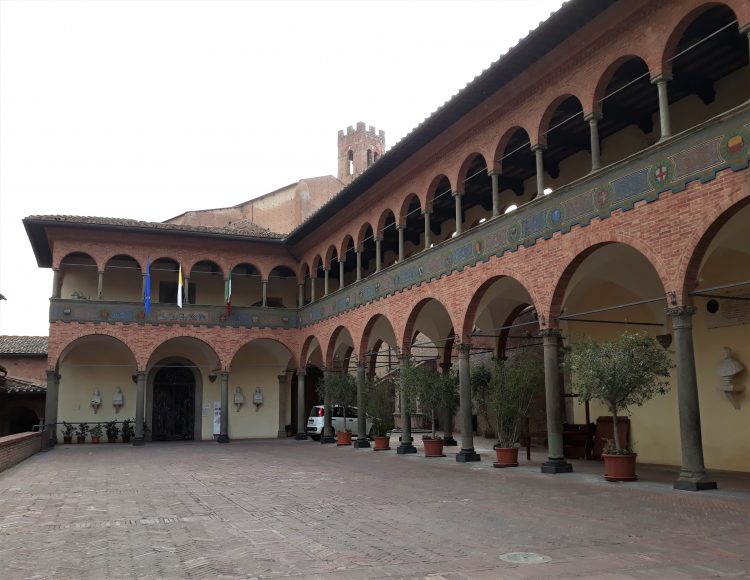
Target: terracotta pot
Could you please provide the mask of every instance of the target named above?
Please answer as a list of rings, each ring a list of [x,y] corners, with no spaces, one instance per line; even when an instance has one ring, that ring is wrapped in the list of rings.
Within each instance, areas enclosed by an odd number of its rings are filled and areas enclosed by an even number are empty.
[[[495,447],[497,461],[492,465],[497,468],[513,467],[518,466],[518,454],[519,448],[517,447],[506,448],[500,447]]]
[[[117,437],[109,437],[108,435],[108,442],[111,443],[116,443],[117,441]]]
[[[66,444],[71,444],[72,442],[72,436],[63,436],[63,443]]]
[[[93,436],[92,434],[91,439],[91,443],[94,444],[99,444],[100,442],[101,436]]]
[[[376,436],[372,439],[374,439],[374,445],[373,450],[376,451],[386,450],[390,450],[389,442],[391,437],[385,436]]]
[[[604,461],[604,478],[608,481],[634,481],[638,479],[635,472],[636,466],[636,460],[637,454],[629,454],[625,455],[619,454],[606,454],[602,453],[602,457]]]
[[[337,434],[337,446],[350,446],[352,443],[352,433],[347,431],[339,431]]]
[[[424,438],[423,441],[425,453],[425,457],[445,457],[443,451],[444,441],[441,439]]]
[[[129,443],[130,441],[130,436],[127,436],[123,435],[122,438],[122,442],[125,443]]]
[[[77,436],[77,442],[78,444],[82,444],[85,443],[86,439],[86,437],[84,436]]]

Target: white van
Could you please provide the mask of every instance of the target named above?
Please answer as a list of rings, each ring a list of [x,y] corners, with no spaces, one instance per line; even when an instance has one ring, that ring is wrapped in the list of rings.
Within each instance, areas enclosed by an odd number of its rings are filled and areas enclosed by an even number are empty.
[[[358,414],[357,407],[346,406],[346,418],[344,418],[344,406],[338,405],[331,406],[332,416],[332,421],[333,435],[347,428],[356,436],[358,428]],[[323,434],[324,424],[324,405],[317,405],[312,408],[307,424],[307,433],[313,440],[319,440]],[[366,426],[366,431],[369,437],[371,435],[372,421],[367,417]]]

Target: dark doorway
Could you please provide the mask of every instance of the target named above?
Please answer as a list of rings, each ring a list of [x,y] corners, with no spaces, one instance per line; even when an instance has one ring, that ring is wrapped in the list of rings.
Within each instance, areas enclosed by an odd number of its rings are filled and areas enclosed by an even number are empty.
[[[39,419],[36,413],[32,410],[26,407],[18,407],[11,412],[9,430],[9,434],[14,434],[27,432],[32,430],[34,426],[39,424]]]
[[[155,375],[153,391],[152,440],[163,441],[192,440],[194,436],[195,408],[195,379],[191,370],[181,365],[169,365],[159,370]]]

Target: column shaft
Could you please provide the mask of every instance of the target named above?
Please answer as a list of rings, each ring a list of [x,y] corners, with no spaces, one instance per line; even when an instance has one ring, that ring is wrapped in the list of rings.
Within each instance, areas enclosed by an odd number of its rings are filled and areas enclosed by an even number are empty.
[[[547,418],[548,460],[541,467],[542,473],[566,473],[572,471],[572,467],[564,458],[563,450],[561,400],[560,372],[559,361],[559,349],[560,331],[556,329],[547,329],[542,331],[544,356],[545,390],[546,413]]]
[[[141,446],[145,444],[145,431],[144,427],[145,403],[145,382],[146,376],[144,372],[138,372],[136,376],[137,380],[136,403],[136,413],[134,429],[135,433],[133,441],[133,446]]]
[[[278,386],[279,390],[278,397],[278,429],[277,438],[286,438],[286,398],[287,378],[287,374],[280,374],[278,377]]]
[[[304,305],[304,283],[298,283],[298,308],[302,308]]]
[[[537,197],[543,195],[544,187],[544,175],[543,156],[543,152],[547,147],[538,143],[531,148],[535,155],[536,173]]]
[[[54,371],[47,371],[47,387],[45,399],[45,420],[46,430],[48,430],[50,439],[49,443],[50,447],[58,442],[57,437],[57,420],[59,393],[59,380],[60,376]]]
[[[60,293],[61,279],[60,270],[56,268],[57,269],[53,269],[53,287],[52,298],[60,298]]]
[[[454,413],[451,409],[445,412],[445,424],[443,437],[445,446],[457,446],[457,443],[453,435],[454,423]],[[453,364],[452,362],[445,362],[439,364],[443,375],[449,374]]]
[[[382,248],[381,250],[382,239],[375,238],[376,254],[376,272],[379,272],[381,270],[382,262]]]
[[[668,139],[671,135],[671,123],[669,110],[668,93],[668,89],[667,84],[671,77],[662,74],[652,79],[652,83],[655,83],[657,87],[659,103],[659,112],[661,135],[661,140]]]
[[[455,221],[456,223],[455,228],[456,236],[461,235],[462,233],[462,210],[461,201],[463,192],[453,192],[455,207]]]
[[[327,389],[324,395],[324,429],[321,438],[321,443],[327,444],[336,442],[333,434],[332,417],[332,403],[330,395]],[[324,381],[330,376],[330,370],[324,370]]]
[[[345,284],[345,273],[344,269],[345,263],[344,261],[339,261],[339,289],[340,289],[344,288]]]
[[[404,239],[405,225],[397,225],[398,235],[398,258],[399,262],[403,261],[405,253],[404,244]]]
[[[356,280],[357,282],[361,281],[362,277],[362,249],[356,251]]]
[[[369,448],[370,446],[367,436],[366,423],[366,412],[365,389],[366,385],[365,370],[365,363],[359,362],[357,366],[357,438],[354,444],[354,448]]]
[[[229,373],[224,371],[220,373],[221,383],[221,393],[220,398],[221,402],[220,419],[220,433],[217,441],[220,443],[229,443],[228,430],[228,412],[229,398],[228,394],[229,384]]]
[[[317,277],[311,277],[311,302],[313,302],[316,300],[315,285],[315,284]]]
[[[324,271],[324,296],[327,296],[329,293],[329,274],[330,270],[331,269],[327,268]]]
[[[267,307],[267,292],[268,280],[262,280],[262,307]]]
[[[424,216],[424,250],[430,249],[431,243],[430,212],[425,211],[423,214]]]
[[[465,462],[480,461],[480,455],[475,452],[473,444],[472,398],[470,376],[470,362],[469,358],[471,345],[467,343],[463,343],[459,345],[459,383],[460,409],[462,422],[461,445],[461,449],[456,458],[456,462]]]
[[[189,283],[189,276],[184,276],[184,287],[183,285],[184,293],[184,304],[190,304]]]
[[[589,124],[590,132],[591,154],[591,160],[592,172],[599,170],[601,166],[600,149],[600,143],[598,127],[598,121],[602,115],[594,114],[593,113],[585,117]]]
[[[400,401],[401,421],[401,442],[397,449],[397,454],[407,454],[416,453],[416,449],[412,443],[410,407],[410,402],[404,394],[404,369],[409,363],[409,356],[400,356],[400,367],[401,371],[400,375],[401,391]]]
[[[97,296],[97,300],[102,300],[103,291],[104,273],[103,271],[99,271],[98,274],[98,283]]]
[[[667,314],[671,317],[677,368],[677,389],[682,459],[682,465],[678,479],[673,483],[676,489],[695,491],[717,488],[716,483],[710,480],[706,474],[703,455],[698,388],[696,375],[692,328],[692,318],[695,311],[694,307],[681,306],[667,309]]]
[[[298,369],[297,376],[297,433],[295,437],[296,440],[305,440],[308,438],[306,432],[306,427],[305,390],[305,378],[306,374],[304,370]]]
[[[492,171],[490,174],[492,186],[492,217],[499,217],[499,173]]]

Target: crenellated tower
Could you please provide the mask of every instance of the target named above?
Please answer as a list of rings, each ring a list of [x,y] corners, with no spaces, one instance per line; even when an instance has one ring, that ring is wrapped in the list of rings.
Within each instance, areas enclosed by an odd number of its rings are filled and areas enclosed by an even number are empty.
[[[338,179],[347,185],[379,159],[385,151],[385,132],[381,129],[378,133],[373,126],[367,127],[364,122],[358,122],[355,128],[349,126],[346,131],[340,130],[338,134]]]

